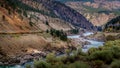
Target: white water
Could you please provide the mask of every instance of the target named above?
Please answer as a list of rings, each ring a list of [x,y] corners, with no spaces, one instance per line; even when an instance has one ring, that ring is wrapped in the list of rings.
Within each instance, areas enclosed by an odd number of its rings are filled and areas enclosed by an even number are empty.
[[[86,45],[84,45],[84,47],[82,49],[83,52],[87,52],[89,49],[95,47],[93,48],[98,48],[99,46],[103,46],[104,42],[102,42],[91,40],[86,40],[92,44]]]
[[[72,39],[76,38],[80,38],[81,35],[73,35],[71,36],[67,36],[67,37]],[[87,32],[82,34],[84,35],[82,36],[88,36],[94,34],[93,32]]]
[[[97,41],[95,40],[91,40],[85,39],[81,37],[79,36],[81,35],[72,35],[74,36],[69,36],[67,37],[72,39],[75,38],[80,38],[91,43],[92,44],[86,45],[84,45],[84,47],[82,49],[83,52],[87,52],[90,48],[95,47],[93,48],[98,48],[99,46],[103,46],[103,44],[104,42]],[[82,35],[84,36],[88,36],[94,34],[93,32],[87,32]]]
[[[72,36],[66,36],[69,38],[73,38],[71,39],[75,38],[79,38],[81,36],[79,35],[74,35]]]
[[[82,35],[84,36],[88,36],[94,34],[93,32],[87,32]]]

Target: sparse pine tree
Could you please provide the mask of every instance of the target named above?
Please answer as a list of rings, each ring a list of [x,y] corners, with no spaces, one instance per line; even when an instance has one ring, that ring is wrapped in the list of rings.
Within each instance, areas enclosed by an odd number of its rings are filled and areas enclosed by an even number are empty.
[[[49,33],[49,30],[47,28],[46,33]]]
[[[48,20],[47,22],[46,20],[46,25],[49,26]]]
[[[32,28],[33,26],[33,22],[29,22],[29,24]]]
[[[2,18],[4,22],[5,20],[5,16],[3,14]]]
[[[53,37],[54,32],[53,34],[53,29],[50,29],[50,33]]]

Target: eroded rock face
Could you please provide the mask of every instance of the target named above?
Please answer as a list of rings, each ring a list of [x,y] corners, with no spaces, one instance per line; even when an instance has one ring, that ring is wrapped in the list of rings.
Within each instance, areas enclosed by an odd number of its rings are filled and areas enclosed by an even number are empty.
[[[111,14],[100,13],[99,15],[99,13],[95,13],[91,14],[89,13],[84,14],[84,16],[89,20],[96,26],[100,26],[105,24],[110,20],[115,17],[115,14],[111,13]]]

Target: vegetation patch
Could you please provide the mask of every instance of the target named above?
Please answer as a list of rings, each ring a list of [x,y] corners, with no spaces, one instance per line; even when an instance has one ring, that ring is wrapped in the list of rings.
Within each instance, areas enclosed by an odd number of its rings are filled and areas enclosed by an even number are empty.
[[[41,61],[41,60],[33,62],[36,64],[34,64],[35,68],[104,68],[108,67],[113,68],[119,68],[120,66],[120,56],[119,58],[120,54],[120,40],[117,40],[113,41],[109,41],[105,43],[105,45],[98,48],[93,48],[88,51],[88,53],[83,53],[80,48],[78,51],[74,51],[72,56],[71,54],[70,56],[70,52],[67,51],[66,54],[68,56],[58,57],[57,57],[53,54],[55,53],[49,54],[48,54],[45,62]]]

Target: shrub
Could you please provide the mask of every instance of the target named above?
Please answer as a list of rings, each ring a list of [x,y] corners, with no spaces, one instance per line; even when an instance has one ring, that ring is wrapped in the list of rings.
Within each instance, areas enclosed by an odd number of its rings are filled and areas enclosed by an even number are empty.
[[[88,50],[88,54],[92,54],[94,52],[98,50],[95,48],[91,48]]]
[[[67,58],[68,62],[73,63],[75,60],[76,59],[74,55],[72,55]]]
[[[59,64],[52,66],[52,68],[67,68],[67,65],[63,64]]]
[[[116,60],[112,62],[110,66],[112,67],[110,68],[120,68],[120,60]]]
[[[48,62],[52,64],[55,64],[56,61],[57,63],[57,61],[56,57],[54,53],[51,53],[47,55],[46,60]]]
[[[111,47],[116,46],[120,46],[120,40],[117,40],[113,41],[109,41],[105,43],[105,47]]]
[[[120,47],[116,46],[112,46],[114,47],[111,47],[112,53],[113,51],[114,58],[118,58],[119,60],[120,56]]]
[[[82,62],[76,61],[78,62],[73,63],[68,66],[68,68],[89,68],[91,67],[87,64]]]
[[[92,64],[97,68],[102,68],[102,67],[104,63],[103,61],[99,60],[94,60],[96,61],[92,61]]]
[[[106,63],[111,63],[112,59],[113,61],[113,56],[112,51],[108,50],[105,50],[101,51],[97,51],[93,53],[90,55],[92,61],[93,60],[102,60]]]
[[[78,55],[82,54],[82,49],[80,47],[77,51],[77,55]]]
[[[34,64],[34,68],[51,68],[51,65],[48,63],[44,61],[35,61]]]
[[[107,41],[111,41],[116,39],[115,36],[110,35],[109,34],[106,38]]]
[[[72,52],[68,49],[66,49],[65,52],[67,56],[70,56],[70,52]]]
[[[27,64],[26,67],[27,68],[31,68],[31,65]]]

